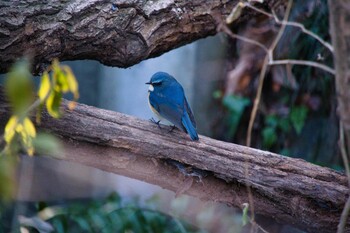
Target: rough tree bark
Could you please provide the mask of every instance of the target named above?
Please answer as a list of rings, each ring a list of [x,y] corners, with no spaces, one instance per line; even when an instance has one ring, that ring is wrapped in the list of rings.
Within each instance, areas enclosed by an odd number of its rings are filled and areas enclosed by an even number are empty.
[[[350,1],[341,1],[329,0],[328,3],[330,11],[330,32],[332,39],[332,43],[334,47],[334,56],[336,72],[336,79],[337,101],[338,107],[337,111],[341,122],[344,128],[347,141],[347,147],[350,152],[350,59],[348,58],[350,53],[350,27],[349,29],[350,21],[349,13],[350,9]]]
[[[280,222],[287,223],[310,232],[335,232],[341,212],[348,195],[347,180],[344,174],[297,159],[286,157],[268,152],[223,142],[200,136],[199,142],[192,142],[187,135],[177,130],[169,134],[167,128],[160,129],[152,123],[118,113],[78,104],[74,111],[69,111],[65,102],[63,106],[64,115],[62,119],[56,120],[44,113],[40,128],[45,129],[59,136],[64,143],[65,155],[62,159],[76,162],[112,172],[143,180],[176,191],[187,185],[181,182],[182,176],[175,169],[164,164],[164,159],[172,159],[209,172],[211,174],[204,178],[202,183],[194,183],[190,189],[184,189],[189,194],[214,201],[219,201],[234,206],[241,207],[243,203],[248,202],[246,185],[251,185],[256,213],[276,218]],[[0,93],[0,121],[3,125],[9,117],[9,106]],[[345,228],[350,231],[350,221]]]
[[[14,61],[25,54],[32,55],[34,62],[34,73],[38,73],[55,58],[62,60],[93,59],[112,66],[127,67],[137,63],[147,58],[154,57],[172,49],[193,41],[216,33],[216,20],[221,19],[228,15],[238,0],[194,0],[190,1],[184,0],[160,0],[156,1],[136,0],[118,0],[114,1],[106,0],[73,0],[61,1],[57,0],[45,2],[34,0],[20,1],[0,1],[0,73],[6,72]],[[287,0],[272,0],[268,4],[275,6]],[[246,15],[240,18],[237,23],[248,17],[251,11],[245,11]]]
[[[336,0],[328,0],[329,12],[330,32],[334,49],[334,54],[333,54],[336,72],[336,81],[335,79],[337,98],[337,112],[340,119],[340,135],[339,143],[341,150],[344,164],[348,163],[349,159],[348,157],[350,152],[350,61],[349,57],[350,51],[350,31],[349,27],[350,21],[350,1]],[[348,199],[343,212],[341,220],[338,227],[338,232],[347,232],[342,230],[344,220],[349,219],[350,199]]]

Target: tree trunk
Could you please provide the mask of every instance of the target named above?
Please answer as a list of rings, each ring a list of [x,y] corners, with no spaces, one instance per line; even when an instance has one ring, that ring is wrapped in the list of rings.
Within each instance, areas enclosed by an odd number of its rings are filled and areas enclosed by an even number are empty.
[[[41,128],[49,131],[59,136],[64,144],[63,159],[95,167],[107,171],[146,181],[180,193],[184,192],[204,199],[221,202],[241,208],[243,203],[248,203],[247,184],[251,187],[254,203],[255,213],[273,217],[280,222],[290,224],[310,232],[335,232],[341,212],[348,195],[347,180],[346,176],[333,170],[308,163],[300,159],[295,159],[264,151],[215,140],[201,135],[199,142],[191,141],[187,135],[177,130],[169,134],[169,128],[164,126],[160,129],[153,123],[115,112],[95,108],[80,104],[72,111],[68,111],[66,100],[63,105],[64,116],[58,120],[50,118],[47,113],[43,113]],[[181,173],[166,163],[170,159],[207,171],[209,175],[203,178],[201,182],[194,182],[190,188],[186,187],[191,178],[186,179]],[[0,122],[4,125],[9,116],[9,105],[4,100],[3,94],[0,94]],[[347,222],[346,230],[350,231],[350,223]]]
[[[334,0],[328,0],[329,12],[330,32],[334,49],[334,54],[333,54],[336,72],[336,81],[335,79],[337,98],[337,112],[340,119],[340,133],[339,144],[344,164],[347,169],[348,179],[349,177],[348,165],[350,150],[350,61],[349,57],[350,51],[350,31],[349,27],[350,23],[350,1]],[[343,228],[344,222],[348,221],[350,199],[348,199],[343,211],[338,228],[338,232],[346,232]]]
[[[334,57],[336,72],[336,83],[337,97],[338,107],[337,111],[345,133],[347,141],[347,147],[350,151],[350,61],[349,57],[350,51],[350,16],[349,12],[350,10],[350,1],[343,1],[329,0],[328,3],[330,11],[330,32],[332,39],[332,43],[334,47]]]
[[[135,64],[147,58],[158,56],[172,49],[199,39],[216,33],[216,20],[221,20],[228,15],[238,0],[213,0],[209,1],[201,0],[189,1],[185,0],[133,1],[117,1],[101,0],[79,1],[72,0],[64,1],[57,0],[45,2],[34,0],[26,0],[22,1],[0,1],[0,73],[6,72],[15,60],[26,54],[33,58],[34,65],[33,69],[36,74],[41,71],[55,58],[62,60],[94,59],[111,66],[127,67]],[[275,0],[268,3],[275,6],[287,0]],[[243,16],[236,22],[238,23],[248,17]],[[252,14],[248,10],[244,12]]]
[[[350,130],[350,65],[350,61],[348,57],[350,53],[350,27],[349,29],[350,21],[349,13],[350,9],[350,2],[346,3],[344,1],[340,1],[330,0],[328,4],[330,8],[330,28],[332,39],[332,43],[334,47],[334,56],[336,72],[336,83],[338,102],[338,112],[341,120],[346,130]]]

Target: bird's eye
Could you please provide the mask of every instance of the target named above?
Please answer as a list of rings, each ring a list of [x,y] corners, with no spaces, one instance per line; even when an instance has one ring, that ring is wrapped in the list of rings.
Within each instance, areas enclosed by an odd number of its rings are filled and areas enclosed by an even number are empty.
[[[153,84],[151,85],[157,86],[161,85],[162,81],[156,81],[151,83]]]

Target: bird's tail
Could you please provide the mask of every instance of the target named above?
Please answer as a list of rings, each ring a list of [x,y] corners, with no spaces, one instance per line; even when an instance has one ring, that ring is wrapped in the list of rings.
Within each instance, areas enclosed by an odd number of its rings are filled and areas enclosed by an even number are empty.
[[[187,112],[188,111],[185,111],[183,116],[182,119],[182,123],[187,132],[193,141],[194,140],[199,140],[198,133],[197,135],[196,129],[193,124]]]

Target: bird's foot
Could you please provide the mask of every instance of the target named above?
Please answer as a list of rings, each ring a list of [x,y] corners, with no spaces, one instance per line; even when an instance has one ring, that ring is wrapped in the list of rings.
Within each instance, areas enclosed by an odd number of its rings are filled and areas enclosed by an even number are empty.
[[[151,122],[155,124],[161,129],[160,122],[160,120],[156,121],[153,117],[150,119]]]
[[[170,130],[167,132],[170,133],[174,131],[175,128],[176,130],[176,126],[174,125],[172,125]]]

